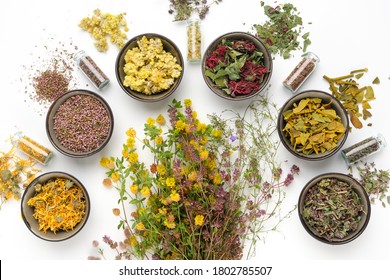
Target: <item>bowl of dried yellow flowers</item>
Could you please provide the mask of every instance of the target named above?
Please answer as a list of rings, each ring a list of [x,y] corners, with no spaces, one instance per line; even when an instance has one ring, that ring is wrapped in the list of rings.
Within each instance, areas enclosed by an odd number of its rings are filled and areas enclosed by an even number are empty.
[[[162,100],[172,94],[178,88],[183,76],[184,66],[182,54],[176,44],[168,38],[158,34],[150,33],[146,33],[134,37],[127,42],[118,54],[116,61],[116,76],[119,84],[124,91],[130,96],[139,101],[153,102]]]
[[[337,153],[346,141],[349,130],[349,122],[347,113],[341,103],[334,97],[326,92],[315,90],[309,90],[296,94],[284,104],[281,109],[278,118],[278,133],[282,143],[288,151],[300,158],[313,161],[326,159]]]
[[[28,229],[35,235],[43,240],[52,241],[62,241],[71,238],[81,231],[88,219],[90,211],[90,201],[88,193],[83,184],[76,177],[64,172],[53,171],[41,175],[34,179],[27,187],[22,197],[21,204],[21,211],[22,217]]]

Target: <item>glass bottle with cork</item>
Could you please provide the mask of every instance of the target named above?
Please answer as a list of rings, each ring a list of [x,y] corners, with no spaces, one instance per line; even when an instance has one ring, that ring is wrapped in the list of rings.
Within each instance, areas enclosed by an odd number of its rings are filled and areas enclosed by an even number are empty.
[[[304,54],[302,59],[295,67],[285,80],[283,81],[283,85],[288,88],[288,89],[294,93],[298,90],[301,86],[314,71],[316,67],[319,62],[320,61],[318,56],[311,52],[307,52],[309,53]]]
[[[201,61],[202,53],[201,55],[202,47],[202,41],[201,22],[200,18],[195,16],[193,16],[188,20],[187,25],[187,61],[196,63]]]
[[[349,147],[342,150],[341,154],[345,161],[348,166],[349,166],[378,152],[383,148],[387,146],[385,138],[381,133],[376,136],[369,137]]]
[[[18,150],[34,160],[42,164],[43,165],[47,165],[53,155],[52,151],[37,142],[29,137],[25,135],[20,131],[18,132],[17,132],[11,137],[11,141],[14,147]]]
[[[107,86],[109,82],[109,79],[104,73],[97,65],[95,62],[85,51],[81,50],[74,55],[74,59],[80,69],[85,75],[93,84],[96,88],[100,90]]]

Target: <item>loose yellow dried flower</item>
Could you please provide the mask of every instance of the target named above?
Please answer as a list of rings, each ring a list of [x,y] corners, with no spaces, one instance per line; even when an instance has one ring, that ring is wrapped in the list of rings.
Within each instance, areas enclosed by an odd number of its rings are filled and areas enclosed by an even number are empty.
[[[127,23],[125,17],[126,13],[122,13],[115,15],[108,13],[103,13],[98,9],[94,9],[92,17],[87,17],[82,19],[79,24],[79,27],[91,34],[92,37],[96,40],[94,44],[99,51],[103,52],[108,50],[108,44],[107,37],[109,37],[111,43],[112,43],[120,48],[122,48],[127,38],[126,32],[128,31]]]
[[[163,115],[161,114],[160,113],[156,119],[157,124],[162,125],[160,126],[165,125],[166,121]]]

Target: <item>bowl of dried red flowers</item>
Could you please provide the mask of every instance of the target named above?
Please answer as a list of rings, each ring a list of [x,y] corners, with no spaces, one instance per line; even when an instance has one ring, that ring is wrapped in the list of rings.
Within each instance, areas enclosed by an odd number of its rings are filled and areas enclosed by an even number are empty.
[[[331,157],[341,149],[347,138],[349,130],[349,119],[346,111],[340,102],[334,97],[326,92],[315,90],[309,90],[298,93],[288,100],[282,107],[278,116],[277,127],[278,133],[282,143],[288,151],[299,158],[314,161],[322,160]]]
[[[272,57],[267,47],[262,43],[260,39],[248,33],[242,32],[232,32],[220,36],[213,41],[207,48],[202,60],[202,75],[207,85],[214,93],[223,98],[231,100],[241,100],[253,97],[263,91],[266,87],[270,80],[273,68]]]
[[[303,226],[310,235],[318,240],[328,244],[345,244],[355,239],[362,234],[369,222],[371,210],[369,198],[364,188],[360,183],[350,176],[339,173],[327,173],[317,176],[308,182],[301,192],[298,202],[298,214]]]
[[[49,140],[58,151],[65,155],[78,158],[91,156],[104,148],[110,140],[113,130],[114,121],[113,114],[109,105],[101,96],[91,91],[78,89],[65,93],[53,102],[48,111],[46,118],[46,129]]]
[[[115,68],[117,81],[125,93],[136,100],[148,102],[155,102],[164,99],[173,93],[178,87],[181,82],[183,76],[184,66],[183,58],[180,50],[174,42],[168,38],[159,34],[149,33],[145,33],[136,36],[129,40],[120,51],[117,57]]]
[[[49,241],[62,241],[71,238],[81,231],[88,219],[90,211],[90,201],[88,193],[83,184],[76,178],[68,173],[55,171],[42,174],[36,178],[29,184],[25,190],[21,200],[21,211],[22,217],[27,227],[33,234],[42,239]]]

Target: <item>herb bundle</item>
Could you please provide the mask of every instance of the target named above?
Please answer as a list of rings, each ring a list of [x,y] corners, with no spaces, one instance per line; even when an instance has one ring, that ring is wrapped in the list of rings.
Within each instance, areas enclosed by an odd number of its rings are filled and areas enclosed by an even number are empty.
[[[254,43],[248,40],[229,40],[223,39],[221,43],[210,53],[206,60],[206,65],[205,76],[209,77],[214,82],[217,87],[223,89],[229,96],[248,95],[257,92],[262,84],[265,76],[270,71],[264,65],[264,60],[263,53],[259,50],[257,48]]]
[[[136,131],[130,128],[127,132],[128,139],[124,145],[121,157],[101,158],[101,165],[108,169],[104,185],[109,186],[114,185],[119,195],[118,200],[120,207],[113,210],[114,215],[120,218],[118,228],[124,231],[125,239],[119,243],[114,241],[108,236],[103,236],[103,242],[115,251],[115,259],[145,259],[151,257],[155,259],[241,259],[246,251],[248,258],[254,253],[256,242],[266,232],[272,230],[285,218],[280,212],[280,206],[284,198],[283,186],[288,186],[300,169],[294,165],[286,177],[282,176],[281,164],[276,160],[276,151],[280,143],[273,138],[276,125],[277,109],[265,98],[253,102],[243,116],[233,112],[233,116],[226,118],[214,114],[209,116],[210,124],[201,122],[192,108],[191,100],[184,100],[184,104],[175,100],[168,110],[169,124],[165,124],[165,119],[161,114],[155,119],[149,118],[144,127],[145,138],[141,140],[144,149],[152,153],[154,160],[150,165],[139,160],[136,145]],[[101,256],[91,256],[89,259],[106,258],[101,247],[97,250]],[[99,242],[94,240],[93,245],[99,247]]]
[[[292,4],[288,3],[274,7],[265,4],[261,0],[261,6],[264,7],[264,13],[269,18],[264,24],[254,24],[253,27],[256,32],[258,37],[265,43],[273,54],[280,54],[285,60],[291,56],[291,51],[298,50],[302,50],[306,53],[307,46],[311,44],[309,37],[309,32],[302,34],[303,28],[303,21],[296,7]]]
[[[204,19],[208,13],[211,5],[214,4],[218,4],[222,2],[222,0],[213,0],[210,4],[208,0],[169,0],[170,4],[168,12],[174,15],[174,21],[182,21],[186,20],[190,18],[192,14],[197,13],[200,19]]]

